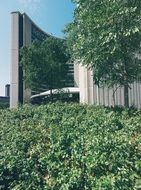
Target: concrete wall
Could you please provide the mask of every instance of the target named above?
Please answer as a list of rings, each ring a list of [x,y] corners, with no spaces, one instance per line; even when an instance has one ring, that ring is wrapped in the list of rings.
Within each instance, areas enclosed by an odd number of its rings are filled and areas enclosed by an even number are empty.
[[[93,74],[91,70],[89,70],[83,66],[82,65],[78,65],[77,68],[77,72],[79,76],[79,79],[76,77],[78,87],[80,88],[80,102],[83,103],[93,104],[100,105],[110,106],[114,106],[113,95],[113,91],[115,91],[115,99],[115,105],[122,106],[124,106],[124,91],[123,87],[117,88],[116,92],[115,89],[116,89],[116,85],[114,88],[105,88],[107,87],[100,88],[96,85],[93,84]],[[136,108],[141,109],[141,82],[139,81],[137,81],[130,85],[131,88],[129,88],[129,106],[135,106]]]

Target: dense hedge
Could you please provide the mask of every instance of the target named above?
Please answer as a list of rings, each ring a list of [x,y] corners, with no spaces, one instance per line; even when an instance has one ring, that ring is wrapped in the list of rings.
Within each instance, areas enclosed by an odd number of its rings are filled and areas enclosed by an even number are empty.
[[[9,110],[11,109],[0,110],[0,147],[1,151],[0,160],[0,189],[4,190],[137,190],[141,189],[141,111],[124,110],[120,109],[116,111],[106,108],[73,104],[58,104],[60,103],[43,106],[25,106],[18,109]]]
[[[9,107],[9,102],[1,102],[0,100],[0,109],[4,109]]]

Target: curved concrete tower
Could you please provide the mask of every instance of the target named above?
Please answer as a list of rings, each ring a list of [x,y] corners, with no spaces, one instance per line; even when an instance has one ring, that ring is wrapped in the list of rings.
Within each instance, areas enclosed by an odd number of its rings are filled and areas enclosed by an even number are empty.
[[[25,13],[21,14],[20,12],[12,12],[11,15],[11,27],[12,29],[11,34],[12,32],[11,39],[12,39],[11,44],[11,60],[10,87],[11,88],[10,93],[10,107],[13,108],[18,106],[18,104],[22,104],[26,102],[30,97],[31,96],[31,92],[29,89],[25,89],[25,85],[23,79],[23,70],[19,63],[20,63],[20,48],[23,46],[27,46],[31,44],[34,40],[37,40],[42,41],[49,37],[54,37],[52,38],[58,39],[59,38],[50,35],[45,32],[38,27]],[[68,73],[72,75],[73,75],[73,64],[69,63],[69,69]],[[70,84],[73,85],[73,81],[67,81],[67,82],[70,87]]]
[[[20,102],[21,104],[24,102],[25,96],[23,80],[23,72],[22,68],[19,63],[20,59],[20,49],[22,46],[26,46],[31,44],[34,40],[38,40],[42,41],[46,39],[48,37],[50,37],[50,35],[41,30],[25,13],[21,14],[20,12],[12,12],[11,15],[11,19],[12,37],[11,35],[12,40],[11,45],[11,74],[10,78],[11,82],[10,101],[10,106],[11,108],[16,107]]]

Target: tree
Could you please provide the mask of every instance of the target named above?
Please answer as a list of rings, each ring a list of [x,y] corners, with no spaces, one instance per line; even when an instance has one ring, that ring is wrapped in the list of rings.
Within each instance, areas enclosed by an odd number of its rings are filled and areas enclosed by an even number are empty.
[[[33,42],[30,46],[26,46],[21,49],[21,65],[23,66],[24,74],[24,79],[26,87],[32,89],[32,91],[38,91],[51,90],[51,94],[52,93],[52,89],[57,88],[61,88],[65,86],[68,77],[67,72],[68,74],[68,66],[67,62],[69,58],[69,56],[66,51],[66,48],[65,41],[60,39],[50,37],[45,40],[45,41],[41,42],[37,41]]]
[[[80,59],[82,64],[86,65],[89,68],[93,69],[93,73],[94,83],[100,85],[107,85],[108,87],[112,87],[115,85],[124,86],[124,98],[125,106],[129,106],[128,93],[128,89],[132,83],[136,80],[141,76],[141,60],[139,56],[141,49],[141,1],[139,0],[84,0],[74,0],[77,4],[74,16],[74,22],[69,25],[66,29],[66,32],[69,46],[71,50],[74,59]]]

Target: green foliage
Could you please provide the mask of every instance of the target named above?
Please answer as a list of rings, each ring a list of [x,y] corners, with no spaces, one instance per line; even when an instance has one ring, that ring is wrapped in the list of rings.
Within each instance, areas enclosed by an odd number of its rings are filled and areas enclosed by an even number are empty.
[[[9,103],[7,102],[0,102],[0,109],[4,109],[9,107]]]
[[[1,150],[0,171],[0,189],[4,190],[35,190],[89,190],[139,190],[141,187],[141,111],[118,109],[116,112],[109,108],[98,107],[75,104],[63,104],[57,103],[39,107],[33,106],[26,106],[16,109],[0,110],[0,146]]]
[[[107,85],[108,87],[112,87],[115,85],[125,86],[125,103],[129,104],[128,103],[128,89],[129,85],[141,76],[141,60],[139,56],[141,48],[140,49],[141,39],[141,27],[140,23],[141,17],[141,0],[103,0],[74,0],[77,5],[74,15],[74,22],[69,25],[66,30],[68,40],[68,44],[74,59],[80,60],[80,62],[88,67],[93,69],[94,82],[99,85]]]
[[[21,64],[23,67],[25,84],[26,88],[29,88],[35,91],[43,91],[45,90],[64,87],[68,76],[67,73],[68,69],[68,65],[67,62],[69,58],[69,56],[66,51],[66,48],[65,41],[60,39],[56,39],[49,37],[51,38],[48,38],[44,41],[42,43],[38,41],[33,42],[30,46],[26,46],[21,49]]]

